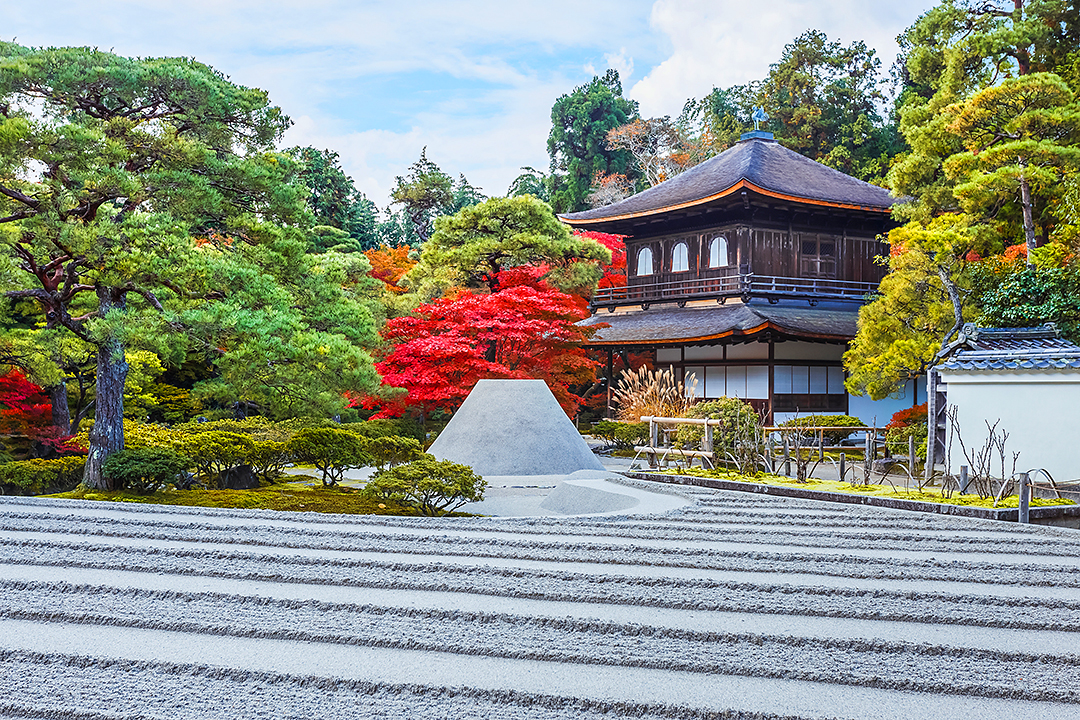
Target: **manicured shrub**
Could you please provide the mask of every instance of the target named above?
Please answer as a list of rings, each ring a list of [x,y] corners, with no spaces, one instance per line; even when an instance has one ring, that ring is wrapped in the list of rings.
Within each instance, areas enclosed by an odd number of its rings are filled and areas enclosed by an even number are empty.
[[[246,460],[259,479],[265,482],[273,482],[283,475],[284,467],[293,459],[287,442],[268,440],[263,441],[255,440],[253,450]]]
[[[713,449],[722,459],[747,445],[753,445],[755,449],[762,442],[761,417],[751,405],[737,398],[724,397],[692,405],[684,416],[689,418],[722,420],[722,424],[713,430]],[[697,425],[681,425],[676,435],[676,446],[687,449],[699,449],[704,437],[704,427]]]
[[[336,485],[341,479],[347,469],[367,466],[373,463],[368,451],[366,439],[352,432],[334,427],[304,429],[289,441],[288,450],[298,462],[311,463],[322,472],[322,482],[324,486]]]
[[[367,438],[377,438],[393,436],[412,438],[422,442],[425,438],[424,431],[420,424],[411,420],[400,418],[387,418],[383,419],[376,419],[340,425],[342,428]]]
[[[781,427],[865,427],[864,422],[859,418],[847,415],[822,414],[797,417],[780,424]],[[853,431],[837,430],[824,432],[824,442],[828,445],[836,445],[851,435]],[[810,430],[803,438],[803,444],[816,444],[819,433]]]
[[[2,494],[21,495],[49,494],[71,490],[81,482],[85,457],[67,457],[48,460],[38,459],[16,461],[0,464],[0,490]]]
[[[907,456],[909,449],[909,437],[915,437],[916,456],[925,462],[927,449],[928,426],[925,422],[921,424],[915,424],[893,428],[886,431],[886,443],[891,454]]]
[[[246,435],[219,430],[196,433],[189,435],[183,434],[173,442],[173,449],[185,456],[189,457],[203,481],[212,486],[218,486],[222,476],[233,468],[249,463],[255,448],[255,442]]]
[[[595,424],[591,430],[591,434],[604,440],[609,444],[618,449],[631,449],[635,446],[646,445],[649,440],[649,424],[641,422],[633,423],[604,420]]]
[[[388,466],[392,468],[400,465],[418,460],[424,456],[423,449],[419,441],[413,438],[394,436],[385,436],[366,439],[366,448],[372,464],[380,470]]]
[[[476,502],[482,500],[487,483],[468,466],[447,461],[436,460],[433,456],[425,454],[421,459],[389,469],[377,471],[365,487],[364,494],[376,500],[389,501],[417,508],[422,514],[434,516],[452,512],[468,502]]]
[[[167,484],[176,483],[179,476],[192,466],[191,460],[169,448],[148,447],[144,448],[128,448],[112,455],[106,459],[103,465],[103,473],[113,481],[115,489],[128,489],[138,493],[149,493],[161,489]]]

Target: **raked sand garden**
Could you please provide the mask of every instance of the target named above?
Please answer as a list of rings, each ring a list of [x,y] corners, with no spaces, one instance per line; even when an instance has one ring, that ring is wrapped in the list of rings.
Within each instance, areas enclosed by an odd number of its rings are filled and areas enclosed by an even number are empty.
[[[811,718],[1060,719],[1080,716],[1080,538],[1073,531],[688,487],[666,487],[661,495],[676,502],[663,512],[521,518],[402,518],[14,498],[0,499],[0,663],[5,681],[0,716],[6,718],[385,718]]]

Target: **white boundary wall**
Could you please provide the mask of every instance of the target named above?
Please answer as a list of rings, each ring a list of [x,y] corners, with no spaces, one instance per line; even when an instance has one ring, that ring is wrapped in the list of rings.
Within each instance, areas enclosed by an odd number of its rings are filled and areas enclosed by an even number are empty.
[[[1020,472],[1035,468],[1046,468],[1058,482],[1080,479],[1080,370],[986,371],[941,369],[941,381],[947,384],[947,402],[950,408],[955,406],[963,442],[972,456],[984,445],[988,436],[986,422],[1000,421],[997,428],[1009,433],[1006,446],[1006,472],[1010,470],[1012,454],[1019,451],[1016,470]],[[951,454],[948,468],[955,473],[961,465],[968,465],[950,426]]]

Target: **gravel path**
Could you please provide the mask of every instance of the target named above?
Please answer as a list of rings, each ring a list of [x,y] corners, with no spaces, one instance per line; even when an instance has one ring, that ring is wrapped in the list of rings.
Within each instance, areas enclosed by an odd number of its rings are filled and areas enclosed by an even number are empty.
[[[0,698],[0,718],[142,719],[235,718],[721,718],[1080,718],[1080,532],[715,491],[688,489],[693,504],[662,515],[501,519],[415,519],[157,507],[7,498],[0,500],[0,676],[7,691]]]

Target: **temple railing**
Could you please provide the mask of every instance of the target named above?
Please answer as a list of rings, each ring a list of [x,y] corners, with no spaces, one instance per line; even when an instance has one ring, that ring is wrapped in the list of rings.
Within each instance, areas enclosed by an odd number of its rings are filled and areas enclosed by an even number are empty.
[[[681,305],[690,300],[740,298],[745,302],[753,298],[764,298],[774,302],[782,298],[803,298],[814,304],[818,300],[859,300],[877,291],[878,284],[874,283],[818,278],[800,278],[758,275],[733,270],[730,274],[713,277],[702,277],[598,289],[590,300],[593,308],[632,304],[677,303]]]

